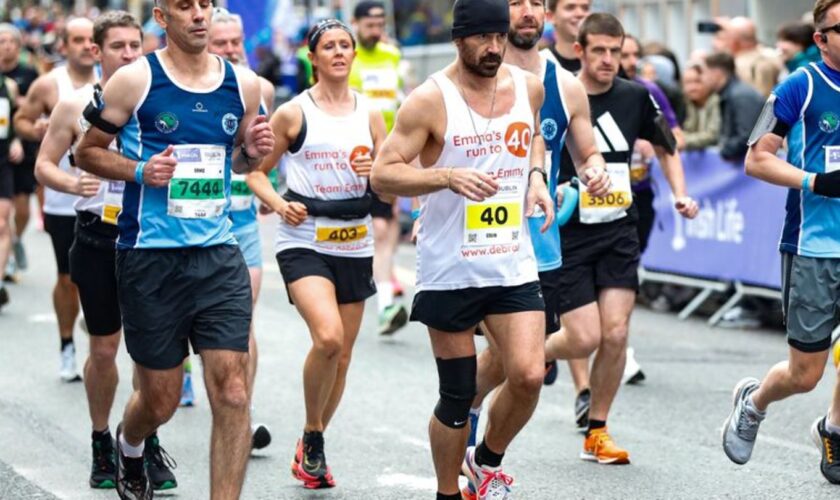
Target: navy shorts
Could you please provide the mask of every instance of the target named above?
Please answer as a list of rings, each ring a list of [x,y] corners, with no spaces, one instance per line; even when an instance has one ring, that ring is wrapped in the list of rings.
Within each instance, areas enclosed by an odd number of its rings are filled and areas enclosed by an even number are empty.
[[[247,352],[252,311],[252,298],[249,272],[239,248],[235,245],[221,245],[203,248],[196,247],[154,250],[146,249],[121,250],[117,252],[117,282],[127,349],[133,360],[143,367],[153,369],[169,369],[179,366],[189,353],[189,343],[196,353],[206,349],[214,349]]]

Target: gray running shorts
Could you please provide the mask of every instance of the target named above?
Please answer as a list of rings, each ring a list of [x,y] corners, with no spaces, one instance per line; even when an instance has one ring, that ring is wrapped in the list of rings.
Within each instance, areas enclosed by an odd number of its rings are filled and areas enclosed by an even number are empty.
[[[802,352],[813,353],[829,350],[831,344],[831,335],[840,318],[840,259],[814,258],[782,253],[782,278],[783,308],[789,345]]]

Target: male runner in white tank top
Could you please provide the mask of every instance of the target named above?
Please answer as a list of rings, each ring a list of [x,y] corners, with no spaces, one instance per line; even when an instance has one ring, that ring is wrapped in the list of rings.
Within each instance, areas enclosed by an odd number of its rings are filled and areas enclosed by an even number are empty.
[[[584,86],[573,74],[552,61],[547,53],[540,53],[538,43],[543,33],[547,11],[546,4],[543,0],[528,0],[520,2],[511,3],[509,9],[511,22],[507,48],[504,55],[504,61],[540,77],[545,89],[545,102],[540,112],[541,130],[547,148],[545,169],[549,174],[550,186],[555,186],[563,145],[569,145],[574,156],[574,163],[581,171],[591,167],[604,168],[605,162],[597,147],[590,117],[589,105]],[[560,329],[556,306],[560,295],[567,291],[558,287],[557,272],[561,265],[559,232],[555,239],[549,236],[540,238],[531,235],[537,256],[540,282],[545,303],[546,336],[559,333]],[[504,381],[504,369],[495,345],[491,343],[478,357],[477,394],[470,412],[471,420],[471,443],[475,441],[477,424],[484,398]],[[558,192],[557,197],[558,206],[564,201]],[[556,226],[548,231],[558,231]],[[488,341],[492,342],[492,336],[487,336]],[[542,253],[537,249],[544,247]]]
[[[501,0],[458,0],[454,7],[453,37],[458,51],[457,60],[412,92],[399,112],[394,131],[384,145],[374,165],[372,180],[375,191],[402,196],[423,196],[418,237],[418,284],[411,318],[428,326],[439,375],[441,396],[430,424],[430,440],[438,483],[437,499],[459,499],[458,478],[459,464],[478,490],[478,498],[507,498],[512,479],[501,471],[501,458],[512,440],[528,421],[537,403],[544,372],[544,305],[538,283],[536,263],[525,218],[539,205],[547,215],[544,232],[553,222],[554,206],[545,184],[544,147],[539,131],[538,110],[542,106],[544,91],[540,79],[502,61],[510,21],[508,2]],[[469,408],[476,391],[476,355],[473,332],[482,319],[492,332],[504,332],[494,339],[504,360],[507,379],[490,407],[488,431],[479,447],[468,449],[464,459]],[[593,185],[607,182],[601,171],[593,180]],[[419,156],[423,168],[413,168],[409,163]]]
[[[91,89],[96,80],[94,68],[95,60],[91,51],[93,40],[93,22],[85,18],[77,18],[68,22],[63,38],[67,61],[66,66],[62,66],[40,77],[32,83],[22,107],[15,113],[14,124],[16,133],[24,139],[39,142],[43,140],[46,133],[49,116],[61,97],[68,96],[78,89],[87,86]],[[58,271],[58,279],[53,291],[53,303],[58,322],[62,355],[60,375],[64,381],[76,381],[81,380],[76,369],[73,336],[74,324],[80,308],[78,292],[69,275],[69,248],[73,241],[75,218],[75,203],[78,197],[45,189],[44,213],[45,217],[44,225],[53,243]],[[65,160],[64,167],[69,168]]]

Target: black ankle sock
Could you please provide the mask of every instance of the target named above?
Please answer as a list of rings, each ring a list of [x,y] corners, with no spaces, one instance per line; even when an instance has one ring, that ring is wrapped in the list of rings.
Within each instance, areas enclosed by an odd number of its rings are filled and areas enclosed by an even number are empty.
[[[463,498],[462,497],[459,491],[459,493],[451,494],[445,494],[438,492],[437,491],[436,500],[460,500]]]
[[[111,436],[110,432],[109,427],[105,426],[107,427],[102,431],[93,430],[91,436],[93,440],[98,441],[110,440]]]
[[[63,351],[64,348],[68,345],[72,345],[73,343],[73,339],[71,338],[67,339],[63,338],[61,338],[61,350]]]
[[[324,445],[324,441],[323,432],[319,431],[304,431],[303,438],[304,449],[310,449],[314,451],[319,451],[323,450]]]
[[[476,448],[475,453],[475,461],[479,466],[500,467],[504,454],[505,453],[499,454],[494,452],[487,447],[483,440]]]
[[[588,433],[589,433],[594,430],[606,428],[606,424],[607,424],[606,420],[598,420],[590,419],[589,422]]]

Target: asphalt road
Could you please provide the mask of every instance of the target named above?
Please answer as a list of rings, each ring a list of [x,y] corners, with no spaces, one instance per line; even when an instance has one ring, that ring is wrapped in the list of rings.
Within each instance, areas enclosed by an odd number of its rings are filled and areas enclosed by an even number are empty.
[[[506,471],[515,477],[514,492],[518,499],[603,498],[661,499],[758,498],[840,498],[840,487],[828,485],[818,472],[819,455],[808,434],[811,422],[827,408],[834,376],[830,369],[818,390],[774,406],[762,428],[752,462],[742,467],[731,464],[721,450],[719,429],[729,410],[732,386],[743,376],[762,376],[766,369],[786,356],[787,348],[780,332],[714,330],[698,320],[679,322],[674,316],[639,310],[633,317],[631,338],[648,380],[642,386],[622,388],[611,415],[610,428],[619,445],[630,449],[633,465],[618,467],[600,466],[578,460],[582,437],[573,431],[572,414],[573,390],[565,368],[554,386],[545,388],[533,419],[510,448],[505,459]],[[356,348],[345,398],[326,439],[328,459],[339,486],[331,491],[306,492],[289,476],[288,465],[303,424],[301,369],[310,342],[303,322],[289,304],[272,253],[274,219],[262,222],[265,271],[263,291],[255,317],[260,350],[260,366],[255,393],[255,419],[271,426],[274,442],[250,461],[243,499],[434,499],[435,483],[426,434],[428,419],[437,398],[436,370],[424,329],[414,323],[388,340],[376,337],[375,301],[371,301]],[[115,498],[115,492],[91,491],[87,486],[90,459],[89,422],[83,385],[62,383],[58,378],[59,344],[50,295],[55,268],[47,235],[31,228],[26,237],[31,267],[11,289],[12,302],[0,312],[0,499],[61,498]],[[160,498],[207,499],[210,413],[200,382],[197,407],[180,410],[160,432],[163,446],[177,461],[178,488]],[[118,360],[122,380],[110,426],[115,429],[128,395],[131,364],[124,350]],[[400,276],[410,282],[414,270],[413,249],[405,246],[399,254]],[[85,334],[77,330],[76,340],[80,367],[88,347]]]

